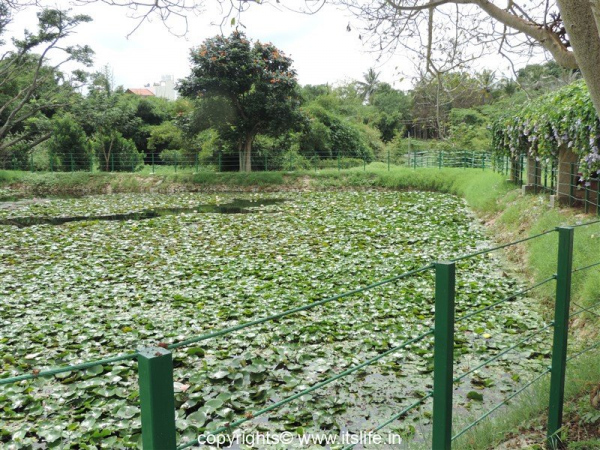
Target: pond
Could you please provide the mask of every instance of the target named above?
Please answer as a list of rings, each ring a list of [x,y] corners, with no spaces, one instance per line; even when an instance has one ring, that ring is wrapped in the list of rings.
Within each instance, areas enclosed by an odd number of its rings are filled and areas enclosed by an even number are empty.
[[[0,352],[5,376],[94,359],[160,343],[172,343],[332,296],[441,260],[446,260],[492,244],[460,199],[444,194],[416,192],[347,192],[293,193],[260,195],[222,194],[128,194],[28,202],[0,212]],[[177,426],[181,439],[187,441],[206,430],[213,430],[373,357],[433,327],[433,274],[431,270],[300,313],[175,351]],[[139,446],[140,426],[135,363],[115,363],[80,372],[0,387],[0,397],[11,399],[0,413],[0,442],[22,448],[42,441],[65,448],[78,448],[83,444],[133,448]],[[432,389],[432,338],[427,338],[243,426],[244,431],[339,432],[357,433],[373,428]],[[512,343],[543,320],[522,297],[457,324],[455,375],[459,375]],[[520,380],[548,365],[547,354],[537,348],[548,336],[540,336],[456,384],[455,407],[462,412],[487,407],[515,389]],[[515,290],[518,283],[503,272],[501,262],[493,253],[457,264],[457,316],[490,305]],[[428,429],[431,407],[430,402],[385,429],[418,440]],[[128,216],[166,210],[183,212],[134,220],[101,220],[107,216]],[[221,214],[218,208],[235,203],[252,214]],[[26,217],[40,223],[16,227],[10,221]],[[75,217],[82,219],[55,226],[49,221]]]
[[[193,207],[186,207],[170,208],[166,207],[144,210],[136,212],[118,214],[98,215],[89,215],[65,217],[64,216],[54,217],[37,216],[15,217],[0,219],[0,225],[13,225],[21,228],[30,226],[46,224],[51,225],[60,225],[71,222],[94,221],[112,221],[143,220],[165,216],[195,213],[200,214],[204,213],[231,214],[248,214],[254,212],[258,212],[254,209],[262,206],[276,204],[285,201],[285,199],[272,199],[256,200],[235,199],[225,204],[214,204],[200,205]]]

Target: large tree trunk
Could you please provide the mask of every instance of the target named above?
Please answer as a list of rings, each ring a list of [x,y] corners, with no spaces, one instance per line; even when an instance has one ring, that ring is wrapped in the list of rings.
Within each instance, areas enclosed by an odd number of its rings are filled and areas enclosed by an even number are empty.
[[[249,133],[246,134],[244,142],[240,144],[240,172],[252,172],[251,161],[252,145],[256,134]]]
[[[238,141],[238,149],[239,165],[239,169],[240,173],[245,171],[245,161],[243,153],[244,147],[242,140]]]
[[[600,4],[600,0],[558,0],[560,11],[573,48],[576,60],[589,90],[591,98],[600,117],[600,24]]]
[[[252,138],[248,139],[247,138],[244,148],[245,170],[245,172],[250,172],[252,171],[251,164],[251,157],[252,143],[253,139]]]

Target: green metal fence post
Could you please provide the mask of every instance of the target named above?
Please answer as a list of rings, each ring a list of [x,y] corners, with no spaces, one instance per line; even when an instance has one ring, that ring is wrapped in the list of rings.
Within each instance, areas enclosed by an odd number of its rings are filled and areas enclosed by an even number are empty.
[[[520,179],[519,177],[520,186],[524,185],[523,184],[523,179],[524,163],[525,159],[524,154],[521,154],[520,157],[520,161],[519,170],[520,170],[519,175]]]
[[[70,162],[71,172],[74,172],[74,162],[73,155],[74,154],[70,153]]]
[[[176,450],[175,406],[174,401],[173,370],[172,355],[168,350],[160,347],[141,348],[138,352],[139,391],[141,410],[142,442],[144,450]]]
[[[195,155],[195,173],[199,173],[199,157],[197,152]]]
[[[556,448],[558,444],[557,434],[562,425],[565,377],[568,336],[568,328],[571,287],[574,228],[570,227],[560,227],[558,230],[559,234],[556,290],[553,345],[552,350],[552,358],[547,437],[551,448]]]
[[[264,156],[264,163],[265,171],[268,171],[268,158],[266,153]]]
[[[177,153],[174,154],[175,160],[175,164],[174,168],[176,174],[177,173],[177,169],[178,161]]]
[[[440,169],[441,171],[442,165],[442,157],[443,151],[439,151],[438,156],[438,169]]]
[[[153,152],[152,151],[151,156],[152,170],[152,174],[155,174],[155,153]]]
[[[111,171],[114,172],[115,168],[114,157],[114,153],[111,152],[110,156],[111,162]]]
[[[454,306],[455,286],[455,263],[440,262],[435,264],[436,271],[435,294],[435,319],[434,342],[434,380],[433,403],[433,437],[432,448],[436,450],[451,450],[452,424],[453,363],[454,337],[454,318],[455,310]]]
[[[218,154],[218,164],[219,172],[222,172],[222,154],[220,151]]]
[[[538,163],[537,156],[534,162],[534,194],[537,194],[538,192]],[[540,185],[541,183],[541,176],[540,178]]]
[[[417,162],[416,155],[417,157],[417,152],[415,149],[413,152],[413,167],[415,170],[417,166]]]
[[[387,155],[388,171],[390,171],[390,150],[388,150]]]
[[[584,210],[586,214],[589,212],[589,188],[587,184],[587,182],[585,182],[585,186],[584,201],[585,202],[584,206]]]

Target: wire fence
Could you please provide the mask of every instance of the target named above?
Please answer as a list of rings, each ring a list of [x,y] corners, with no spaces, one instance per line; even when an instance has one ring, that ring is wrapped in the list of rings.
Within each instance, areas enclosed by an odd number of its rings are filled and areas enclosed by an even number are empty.
[[[180,450],[193,447],[206,440],[208,436],[231,432],[242,425],[279,408],[371,365],[385,357],[405,349],[425,339],[433,337],[434,344],[433,389],[374,428],[371,432],[379,431],[432,399],[433,418],[432,449],[451,449],[453,442],[546,375],[551,374],[548,413],[547,440],[552,447],[557,445],[557,434],[562,425],[562,410],[567,362],[600,346],[598,342],[568,357],[567,352],[569,319],[584,312],[592,313],[599,303],[571,312],[571,277],[600,266],[600,261],[573,269],[572,264],[575,227],[561,227],[510,243],[458,257],[448,262],[437,262],[388,278],[364,287],[272,315],[239,324],[235,326],[174,342],[94,361],[12,376],[2,375],[0,385],[25,382],[40,377],[49,377],[60,373],[83,370],[99,365],[121,361],[137,360],[143,449]],[[226,425],[210,432],[205,432],[196,439],[177,444],[175,417],[173,364],[172,350],[178,349],[264,323],[273,321],[391,283],[431,270],[435,270],[435,316],[434,327],[395,346],[326,379],[260,409],[231,421]],[[556,274],[527,288],[514,292],[488,306],[455,318],[456,263],[554,233],[558,233],[558,262]],[[520,297],[539,287],[552,282],[556,283],[556,295],[553,321],[530,333],[468,371],[456,376],[453,368],[456,324]],[[535,337],[553,330],[551,367],[539,374],[480,417],[455,433],[452,428],[453,398],[453,384],[515,350]],[[590,226],[600,222],[593,221],[576,226]],[[345,449],[353,448],[356,444],[349,444]]]
[[[513,158],[505,157],[494,157],[494,161],[503,161],[495,165],[494,170],[506,174],[516,184],[523,187],[524,191],[535,194],[544,193],[554,196],[556,202],[562,205],[583,209],[587,213],[594,213],[600,216],[600,186],[598,174],[594,174],[588,179],[584,179],[583,171],[578,161],[558,161],[554,158],[541,159],[523,154]]]
[[[204,158],[198,154],[176,153],[169,152],[167,157],[152,153],[145,155],[140,153],[122,154],[111,154],[99,157],[73,154],[51,155],[47,153],[39,154],[34,152],[27,155],[0,155],[0,170],[9,170],[35,172],[122,172],[150,174],[196,173],[203,172],[236,172],[247,163],[243,161],[236,155],[221,153]],[[361,156],[341,151],[334,154],[316,154],[278,153],[272,151],[268,153],[254,152],[250,160],[251,170],[260,172],[271,171],[309,171],[359,169],[367,170],[368,163],[376,162],[387,164],[388,171],[397,166],[416,168],[430,167],[445,168],[469,168],[491,170],[495,165],[492,155],[488,152],[454,150],[450,151],[419,151],[415,150],[401,151],[388,150],[377,156],[369,155]]]

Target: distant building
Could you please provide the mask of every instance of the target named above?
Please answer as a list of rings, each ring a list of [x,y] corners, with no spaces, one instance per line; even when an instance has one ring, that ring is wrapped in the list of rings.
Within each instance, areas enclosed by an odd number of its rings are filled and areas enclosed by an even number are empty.
[[[176,100],[177,96],[177,93],[175,89],[175,80],[173,75],[163,75],[160,82],[156,83],[150,88],[154,93],[158,97],[164,98],[170,100]]]
[[[126,90],[125,93],[134,94],[142,97],[146,97],[155,96],[155,94],[150,90],[146,88],[132,88]]]

